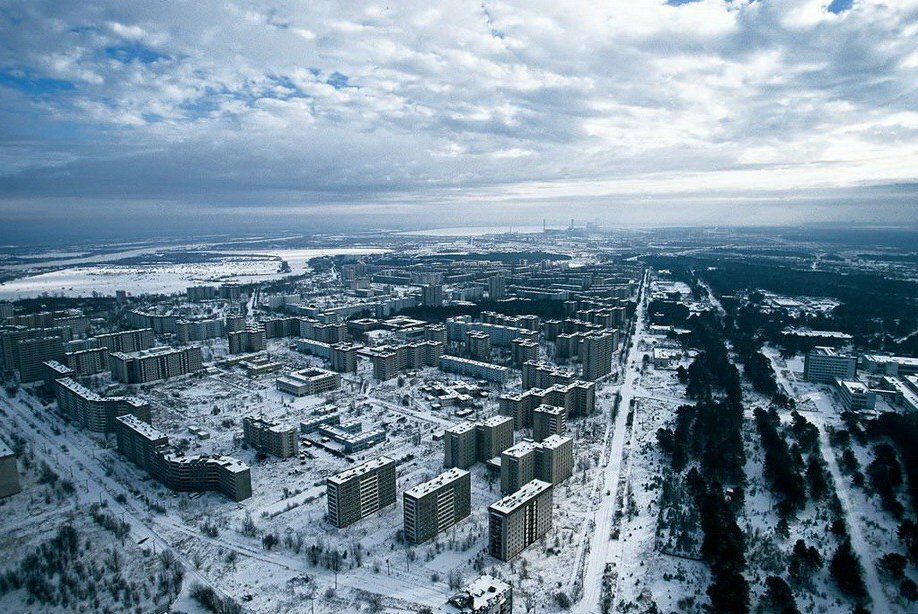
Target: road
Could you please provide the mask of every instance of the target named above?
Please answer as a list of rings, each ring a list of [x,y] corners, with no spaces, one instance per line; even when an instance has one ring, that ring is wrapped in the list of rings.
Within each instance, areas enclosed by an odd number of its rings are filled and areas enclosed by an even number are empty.
[[[829,440],[825,424],[826,417],[834,415],[837,411],[829,397],[821,392],[810,397],[819,410],[818,414],[809,415],[808,419],[815,424],[819,431],[821,453],[829,469],[836,487],[836,491],[846,519],[852,547],[860,559],[864,572],[864,581],[872,603],[872,613],[884,614],[892,612],[874,563],[878,554],[875,547],[865,539],[862,525],[863,519],[856,511],[855,498],[861,494],[852,494],[848,481],[839,468]]]
[[[637,343],[643,333],[647,307],[646,294],[648,276],[646,272],[639,291],[641,296],[635,316],[636,323],[627,357],[624,380],[620,390],[619,410],[613,424],[610,417],[609,425],[612,430],[612,442],[600,476],[599,491],[602,498],[594,516],[594,529],[590,542],[590,548],[583,578],[583,595],[580,602],[571,609],[575,612],[586,613],[601,613],[602,583],[604,571],[614,554],[621,555],[620,548],[614,553],[611,547],[610,532],[617,508],[617,489],[621,472],[626,435],[626,422],[630,404],[635,395],[635,386],[639,377],[642,357]]]

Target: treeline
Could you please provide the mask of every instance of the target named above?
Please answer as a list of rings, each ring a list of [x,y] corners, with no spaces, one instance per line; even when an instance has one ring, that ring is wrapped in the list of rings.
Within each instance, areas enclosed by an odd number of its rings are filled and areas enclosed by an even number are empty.
[[[657,435],[660,446],[670,457],[673,470],[680,473],[689,466],[686,481],[700,516],[703,535],[701,554],[711,569],[712,581],[706,592],[711,602],[711,609],[716,612],[748,613],[750,600],[748,580],[743,575],[746,566],[744,534],[737,521],[737,510],[742,509],[745,455],[742,438],[743,410],[739,372],[729,358],[719,320],[715,313],[707,312],[689,318],[685,323],[691,331],[690,342],[701,350],[687,370],[680,371],[680,379],[686,384],[688,396],[696,400],[695,405],[683,405],[677,411],[675,430],[659,428]],[[725,491],[724,484],[733,485]]]
[[[918,353],[918,336],[913,336],[900,343],[896,339],[908,335],[918,327],[918,283],[859,272],[843,273],[824,271],[801,270],[785,266],[751,262],[747,260],[713,259],[690,257],[655,257],[650,259],[656,266],[673,271],[691,269],[705,271],[705,279],[717,295],[728,295],[743,291],[764,290],[787,296],[814,296],[835,298],[842,303],[831,312],[825,327],[854,335],[856,344],[877,349],[887,349],[909,354]]]
[[[767,411],[758,407],[754,412],[757,427],[765,454],[764,475],[770,481],[772,490],[780,499],[777,508],[780,515],[785,519],[806,505],[806,492],[804,479],[802,475],[803,461],[799,449],[792,451],[779,431],[780,421],[776,410]]]

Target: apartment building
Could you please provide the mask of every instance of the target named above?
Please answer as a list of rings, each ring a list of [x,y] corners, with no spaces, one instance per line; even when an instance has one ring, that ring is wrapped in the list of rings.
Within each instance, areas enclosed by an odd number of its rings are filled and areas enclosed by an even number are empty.
[[[2,442],[0,442],[0,499],[10,496],[17,493],[21,490],[19,479],[17,460],[11,449]]]
[[[440,357],[439,364],[440,369],[445,372],[454,373],[477,379],[482,379],[502,384],[506,383],[509,379],[511,370],[506,367],[491,363],[444,355]]]
[[[466,348],[469,355],[472,359],[486,361],[490,358],[491,350],[491,344],[489,334],[479,331],[467,331],[466,336]]]
[[[502,561],[509,561],[550,530],[552,523],[552,503],[553,485],[539,480],[534,480],[522,486],[515,492],[501,499],[489,506],[489,551],[492,556]]]
[[[583,380],[594,381],[611,373],[614,352],[617,348],[617,331],[606,330],[588,334],[583,337],[583,346],[581,352],[581,358],[583,370]]]
[[[295,457],[299,453],[298,445],[297,430],[295,426],[282,424],[257,417],[244,417],[243,422],[243,431],[244,441],[258,451],[281,458]]]
[[[556,366],[548,362],[544,362],[528,361],[522,365],[522,388],[525,390],[532,388],[548,388],[552,386],[560,384],[565,385],[575,381],[576,377],[573,372]]]
[[[511,341],[511,357],[512,361],[515,366],[521,367],[528,362],[534,362],[538,361],[539,355],[539,343],[534,341],[518,338]]]
[[[265,332],[263,328],[256,326],[247,326],[241,330],[230,332],[227,334],[230,354],[254,353],[264,351],[266,347],[266,341]]]
[[[67,414],[80,426],[94,432],[111,432],[115,429],[117,416],[132,415],[145,422],[150,423],[150,408],[148,403],[135,397],[121,396],[103,397],[70,378],[62,378],[54,382],[55,394],[59,410]]]
[[[200,347],[190,346],[174,348],[164,346],[132,353],[114,352],[110,355],[110,364],[112,375],[116,380],[131,384],[138,384],[161,380],[197,372],[203,369],[202,355]]]
[[[66,352],[64,357],[67,366],[73,370],[77,376],[86,376],[101,373],[108,370],[108,350],[103,347],[83,350],[72,352]]]
[[[471,481],[469,472],[458,468],[452,468],[433,479],[406,490],[403,495],[404,531],[405,538],[409,543],[417,545],[426,542],[470,515],[470,487]]]
[[[512,418],[498,415],[490,417],[475,424],[476,438],[476,456],[479,461],[486,462],[494,458],[499,457],[502,452],[513,445],[514,433],[514,422]]]
[[[232,457],[219,455],[186,455],[169,449],[167,436],[151,426],[130,416],[122,416],[116,419],[116,431],[119,451],[171,490],[186,492],[217,491],[237,502],[252,497],[250,468],[244,463]]]
[[[573,448],[573,439],[567,436],[551,435],[540,442],[535,451],[535,473],[537,479],[556,485],[562,483],[572,475],[574,465]]]
[[[538,445],[530,440],[524,440],[505,450],[501,454],[501,491],[506,494],[513,493],[535,478],[535,451]]]
[[[444,433],[444,466],[451,468],[467,469],[478,461],[476,424],[470,422],[463,422],[446,429]]]
[[[116,352],[129,353],[137,352],[149,349],[153,347],[155,340],[154,332],[152,328],[140,328],[138,329],[98,335],[94,338],[96,341],[96,347],[103,348],[107,348],[110,353]]]
[[[499,396],[499,414],[514,417],[516,429],[532,427],[534,409],[541,405],[546,405],[566,408],[567,418],[588,416],[595,410],[595,383],[580,380],[576,380],[566,385],[559,384],[543,389],[533,388],[517,394],[504,394]]]
[[[533,410],[533,437],[535,441],[540,442],[552,435],[564,435],[566,432],[567,411],[564,407],[560,407],[545,405],[540,405]]]
[[[344,528],[396,502],[396,489],[395,460],[382,456],[326,478],[327,500],[329,522],[339,528]]]
[[[431,340],[392,346],[388,345],[373,348],[369,350],[374,372],[374,378],[383,381],[396,377],[399,372],[408,369],[417,369],[426,366],[437,366],[443,353],[443,344],[438,341]]]
[[[55,382],[60,379],[76,377],[76,372],[66,365],[54,360],[43,362],[45,372],[44,379],[44,384],[49,390],[54,391]]]
[[[225,321],[221,318],[211,318],[207,319],[197,319],[191,320],[181,319],[176,322],[176,334],[180,342],[186,343],[222,337],[225,333]]]

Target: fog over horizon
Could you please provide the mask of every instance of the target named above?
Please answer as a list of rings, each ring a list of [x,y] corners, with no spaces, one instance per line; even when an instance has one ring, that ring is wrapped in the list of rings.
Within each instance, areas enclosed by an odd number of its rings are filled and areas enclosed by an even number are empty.
[[[187,3],[37,2],[0,6],[0,242],[13,243],[100,238],[263,232],[357,232],[383,228],[398,230],[460,226],[566,226],[570,219],[612,227],[861,225],[918,229],[918,1],[860,0],[635,0],[603,3],[495,2],[314,3],[202,2]]]

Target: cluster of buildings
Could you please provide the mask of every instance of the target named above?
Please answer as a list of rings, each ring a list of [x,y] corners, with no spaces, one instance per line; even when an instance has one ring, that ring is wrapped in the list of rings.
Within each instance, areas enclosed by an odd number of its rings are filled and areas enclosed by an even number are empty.
[[[499,413],[514,418],[515,428],[532,428],[534,411],[541,406],[548,406],[564,408],[566,412],[566,417],[583,417],[592,414],[595,408],[595,383],[580,380],[576,380],[568,384],[556,384],[545,389],[534,388],[515,394],[502,394],[499,398]]]
[[[900,405],[909,410],[918,410],[918,358],[872,354],[864,354],[859,357],[828,346],[818,346],[806,353],[804,361],[804,379],[816,383],[834,385],[845,408],[851,411],[871,411],[875,409],[877,399],[883,397],[893,404]],[[867,383],[857,376],[859,368],[865,376]]]

